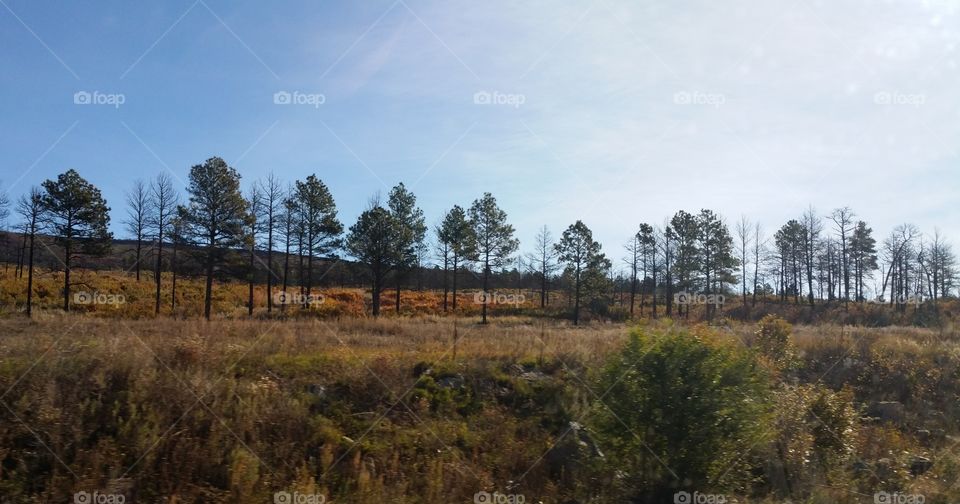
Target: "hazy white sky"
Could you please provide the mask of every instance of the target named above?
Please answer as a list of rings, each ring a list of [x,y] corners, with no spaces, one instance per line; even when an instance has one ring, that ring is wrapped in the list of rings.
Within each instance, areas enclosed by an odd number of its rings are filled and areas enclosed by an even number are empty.
[[[517,228],[523,246],[531,245],[537,228],[546,223],[557,235],[575,219],[583,219],[615,259],[639,222],[659,223],[679,209],[713,208],[732,222],[742,214],[761,221],[770,232],[811,205],[824,214],[847,204],[882,237],[900,222],[913,222],[930,234],[935,227],[960,241],[960,114],[957,45],[960,35],[959,1],[812,1],[641,2],[607,0],[566,2],[275,2],[195,0],[148,5],[114,1],[75,6],[8,0],[0,12],[0,59],[2,184],[14,195],[72,166],[100,186],[116,211],[134,177],[148,177],[168,168],[184,179],[190,166],[218,154],[234,164],[249,182],[272,171],[289,181],[315,172],[331,187],[347,226],[353,222],[371,194],[401,181],[413,186],[431,223],[453,204],[467,205],[484,191],[493,191]],[[73,104],[77,91],[123,94],[123,106]],[[324,95],[323,105],[276,105],[272,95],[279,91]]]

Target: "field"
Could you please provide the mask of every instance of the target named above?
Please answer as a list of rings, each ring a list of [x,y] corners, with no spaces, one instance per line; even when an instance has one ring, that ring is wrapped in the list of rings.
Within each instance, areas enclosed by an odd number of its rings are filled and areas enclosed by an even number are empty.
[[[273,502],[287,494],[339,502],[472,502],[494,492],[529,502],[621,502],[616,473],[617,441],[591,431],[596,419],[618,399],[599,386],[600,371],[627,343],[629,328],[621,324],[595,324],[575,328],[564,323],[508,316],[482,327],[474,317],[442,318],[247,320],[115,320],[49,311],[30,321],[16,315],[0,321],[0,382],[4,419],[0,427],[0,494],[5,502],[68,502],[78,494],[121,496],[128,502]],[[960,494],[954,485],[960,472],[957,431],[960,355],[957,331],[895,327],[868,329],[837,326],[797,326],[789,339],[793,364],[777,365],[772,357],[758,357],[769,371],[772,414],[764,423],[763,440],[736,457],[749,461],[752,479],[724,490],[728,498],[746,502],[849,502],[870,502],[878,492],[924,495],[926,502],[956,502]],[[666,321],[642,323],[641,332],[680,330],[689,338],[711,337],[742,349],[761,350],[753,323],[680,329]]]

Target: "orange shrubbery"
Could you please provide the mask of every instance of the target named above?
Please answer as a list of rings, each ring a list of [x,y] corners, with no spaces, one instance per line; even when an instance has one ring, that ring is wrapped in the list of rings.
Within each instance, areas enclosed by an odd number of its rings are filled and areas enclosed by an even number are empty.
[[[96,316],[136,318],[154,316],[155,283],[148,273],[138,283],[131,274],[115,271],[100,271],[77,269],[72,272],[71,310]],[[276,301],[281,288],[274,286],[275,313],[293,316],[346,317],[363,317],[370,313],[371,296],[369,289],[347,288],[314,288],[311,293],[320,301],[304,307],[295,304],[282,307]],[[196,317],[202,314],[204,284],[201,278],[177,277],[175,308],[171,309],[172,276],[165,272],[161,278],[161,314],[182,317]],[[240,281],[214,282],[213,297],[213,312],[224,316],[246,316],[249,285]],[[36,270],[34,281],[34,309],[61,309],[63,273]],[[443,292],[427,290],[402,290],[400,315],[434,315],[443,313]],[[26,299],[26,278],[16,278],[10,269],[0,272],[0,301],[7,312],[23,310]],[[502,314],[518,314],[537,309],[534,295],[511,292],[497,297],[488,307],[491,312]],[[481,306],[477,301],[477,291],[459,291],[457,297],[457,312],[463,315],[479,314]],[[265,285],[259,284],[254,287],[255,315],[266,315],[267,294]],[[381,308],[385,314],[395,313],[395,289],[383,291]],[[293,300],[299,293],[299,286],[287,287]],[[90,295],[92,302],[84,304],[84,299],[77,300],[76,295]],[[453,295],[448,293],[448,310],[452,311]]]

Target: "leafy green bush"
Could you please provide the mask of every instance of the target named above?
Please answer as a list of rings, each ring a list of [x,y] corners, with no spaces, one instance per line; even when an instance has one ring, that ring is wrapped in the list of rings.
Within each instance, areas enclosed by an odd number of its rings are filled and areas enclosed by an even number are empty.
[[[675,491],[740,491],[749,485],[754,460],[750,454],[770,436],[767,425],[771,410],[771,384],[768,376],[749,351],[706,329],[696,328],[691,331],[669,328],[665,330],[636,330],[622,353],[614,358],[602,371],[598,389],[602,395],[596,406],[594,426],[603,447],[611,453],[607,459],[622,497],[652,502],[671,502]]]

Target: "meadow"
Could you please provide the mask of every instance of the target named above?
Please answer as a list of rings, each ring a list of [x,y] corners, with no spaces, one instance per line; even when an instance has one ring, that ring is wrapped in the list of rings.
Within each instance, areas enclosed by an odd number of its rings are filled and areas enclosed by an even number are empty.
[[[421,317],[392,319],[292,320],[108,320],[46,312],[33,321],[13,317],[2,320],[0,383],[5,418],[0,431],[0,490],[5,502],[65,502],[79,492],[124,496],[127,502],[272,502],[279,491],[337,502],[473,502],[479,491],[524,497],[526,502],[616,502],[617,488],[605,471],[614,454],[589,427],[605,401],[596,372],[625,345],[628,329],[619,323],[579,326],[509,316],[483,327],[472,318]],[[862,502],[882,491],[924,495],[927,502],[954,502],[960,495],[954,485],[960,466],[957,454],[958,334],[911,328],[861,329],[823,326],[795,328],[790,338],[795,362],[786,366],[770,365],[773,415],[765,423],[764,442],[746,453],[756,477],[738,489],[740,502],[778,502],[792,495],[806,502]],[[758,348],[754,325],[694,327],[738,346]],[[647,332],[673,325],[660,321],[644,325]]]
[[[245,284],[218,285],[218,318],[208,323],[195,314],[198,282],[182,281],[182,312],[152,316],[151,282],[90,273],[80,279],[99,291],[126,294],[122,306],[86,305],[66,314],[57,309],[56,274],[44,274],[38,284],[38,308],[30,320],[16,310],[18,280],[5,277],[0,338],[0,502],[204,502],[545,502],[670,502],[684,498],[729,502],[857,503],[878,501],[947,503],[959,501],[960,335],[950,319],[934,327],[891,325],[877,327],[827,322],[792,325],[772,315],[757,321],[720,317],[710,322],[643,318],[624,323],[594,320],[575,327],[561,317],[531,316],[534,305],[495,307],[491,324],[481,325],[469,293],[463,293],[460,312],[443,315],[438,293],[403,291],[401,316],[367,317],[362,289],[325,289],[323,306],[247,317]],[[780,315],[802,319],[783,306]]]

